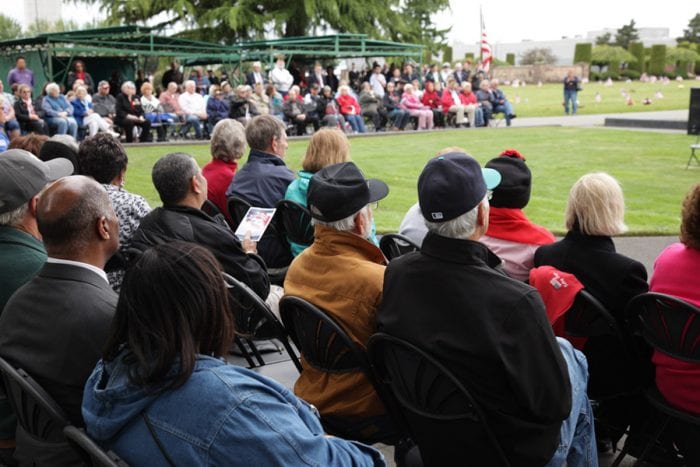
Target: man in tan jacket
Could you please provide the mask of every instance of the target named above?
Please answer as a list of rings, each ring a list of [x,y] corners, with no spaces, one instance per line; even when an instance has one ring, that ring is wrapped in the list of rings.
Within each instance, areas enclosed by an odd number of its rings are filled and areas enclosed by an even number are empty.
[[[369,338],[375,331],[375,314],[381,299],[386,260],[380,250],[368,240],[371,231],[372,211],[370,204],[388,196],[388,186],[379,180],[367,180],[353,162],[330,165],[316,173],[311,179],[308,191],[308,204],[315,227],[315,242],[296,258],[290,266],[284,284],[285,293],[302,298],[322,309],[340,323],[353,340],[364,349]],[[295,394],[316,406],[324,418],[325,423],[357,434],[364,439],[388,440],[393,434],[394,428],[370,381],[361,373],[326,373],[311,367],[302,359],[303,371],[295,385]]]

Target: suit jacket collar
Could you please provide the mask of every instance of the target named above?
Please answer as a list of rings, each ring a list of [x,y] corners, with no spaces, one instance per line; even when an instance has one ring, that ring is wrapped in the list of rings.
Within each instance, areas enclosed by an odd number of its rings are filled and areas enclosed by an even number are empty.
[[[422,244],[421,253],[437,258],[444,261],[461,264],[476,265],[482,265],[493,269],[498,267],[502,261],[482,243],[475,241],[449,238],[440,236],[429,231]]]
[[[38,275],[44,278],[62,280],[69,280],[88,283],[101,289],[112,290],[108,283],[101,277],[94,272],[82,267],[57,263],[46,263]]]

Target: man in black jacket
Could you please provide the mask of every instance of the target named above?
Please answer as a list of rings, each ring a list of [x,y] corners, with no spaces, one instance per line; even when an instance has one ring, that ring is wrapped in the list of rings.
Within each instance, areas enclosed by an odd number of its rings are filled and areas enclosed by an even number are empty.
[[[207,198],[207,182],[196,162],[191,156],[183,153],[171,153],[158,160],[154,166],[152,173],[153,182],[163,203],[163,207],[157,208],[143,218],[132,239],[132,247],[142,251],[154,245],[176,239],[196,243],[209,249],[221,264],[225,272],[247,284],[261,298],[266,299],[271,291],[265,263],[257,256],[255,243],[245,239],[242,245],[223,220],[212,218],[200,209]]]
[[[586,395],[587,368],[585,358],[566,341],[556,339],[548,322],[541,298],[534,288],[509,278],[497,268],[501,261],[478,240],[488,228],[488,191],[498,185],[501,176],[492,169],[481,169],[476,161],[465,154],[452,152],[439,156],[429,161],[418,180],[419,204],[429,230],[420,252],[410,253],[391,262],[386,269],[382,302],[377,313],[378,330],[411,342],[430,354],[449,369],[470,391],[485,413],[487,421],[511,464],[519,466],[550,465],[595,466],[597,462],[591,407]],[[449,444],[449,433],[436,433],[436,442]],[[473,463],[487,465],[490,459],[472,459]]]

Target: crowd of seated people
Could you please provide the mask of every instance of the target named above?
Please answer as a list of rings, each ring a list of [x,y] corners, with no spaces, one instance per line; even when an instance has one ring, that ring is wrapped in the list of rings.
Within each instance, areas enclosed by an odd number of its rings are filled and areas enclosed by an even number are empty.
[[[481,71],[472,74],[470,62],[455,64],[454,71],[447,62],[439,73],[435,64],[419,69],[408,62],[402,66],[374,63],[367,72],[355,70],[355,63],[345,79],[340,80],[332,66],[325,69],[320,63],[306,66],[278,59],[271,70],[265,71],[260,62],[254,62],[244,78],[234,74],[230,80],[224,68],[219,71],[194,67],[186,77],[176,61],[164,72],[158,85],[154,84],[152,75],[139,70],[131,80],[114,71],[110,79],[96,82],[88,71],[83,60],[73,61],[65,83],[47,82],[42,89],[35,88],[34,75],[21,55],[7,77],[7,91],[0,79],[0,149],[6,149],[11,139],[28,133],[47,134],[70,134],[79,141],[100,131],[110,133],[127,142],[153,140],[152,130],[156,132],[158,141],[180,138],[208,139],[215,124],[225,118],[236,119],[245,126],[256,115],[270,114],[284,121],[288,135],[304,135],[316,131],[322,126],[336,127],[347,133],[445,127],[478,127],[488,125],[495,114],[502,113],[508,126],[515,116],[513,106],[498,86],[498,80],[487,80]]]
[[[654,383],[651,370],[656,366],[656,384],[671,404],[697,415],[698,366],[649,351],[640,341],[633,360],[605,336],[569,342],[552,321],[548,296],[534,281],[539,268],[552,268],[574,279],[609,310],[624,334],[628,332],[623,310],[631,298],[652,289],[698,305],[697,291],[687,279],[697,269],[699,186],[692,187],[683,205],[681,242],[666,249],[656,261],[650,287],[643,264],[616,252],[611,236],[624,232],[624,198],[618,181],[604,173],[585,174],[572,186],[565,215],[568,234],[558,241],[521,211],[529,202],[533,176],[521,152],[509,148],[482,167],[460,148],[445,148],[428,160],[418,179],[415,205],[411,207],[400,229],[421,248],[388,262],[376,244],[373,204],[390,193],[385,182],[367,177],[350,159],[350,144],[341,128],[323,128],[312,136],[298,175],[286,167],[287,135],[281,120],[267,113],[243,122],[225,117],[212,131],[211,160],[203,169],[186,153],[165,154],[153,167],[152,180],[163,205],[152,210],[143,198],[122,189],[129,158],[120,142],[105,131],[88,137],[79,145],[66,134],[39,141],[30,134],[12,140],[24,146],[0,154],[0,258],[6,267],[0,268],[0,357],[27,371],[66,411],[71,422],[136,466],[173,457],[180,463],[212,462],[248,466],[251,459],[290,460],[299,456],[310,464],[385,465],[381,454],[366,445],[324,435],[324,430],[347,433],[350,438],[399,445],[403,428],[363,372],[329,373],[314,367],[302,356],[302,370],[292,393],[274,381],[222,361],[231,345],[239,302],[229,295],[222,271],[245,283],[275,312],[282,295],[303,298],[334,318],[361,350],[376,331],[400,338],[428,352],[468,387],[486,415],[494,435],[511,465],[596,466],[599,451],[628,431],[627,442],[633,455],[640,455],[655,415],[638,390]],[[307,207],[315,234],[312,245],[273,244],[235,236],[227,220],[227,200],[234,195],[256,207],[272,207],[285,198]],[[17,427],[7,401],[0,398],[0,463],[37,462],[57,456],[72,457],[69,445],[41,445]],[[693,427],[680,423],[669,428],[665,448],[654,449],[652,461],[697,463],[697,435]],[[445,443],[459,434],[437,431],[421,442]],[[117,107],[127,105],[136,86],[127,82]],[[287,267],[282,283],[272,284],[272,268]],[[225,216],[212,216],[202,208],[209,199]],[[298,104],[294,87],[286,93]],[[601,398],[613,393],[614,403]]]

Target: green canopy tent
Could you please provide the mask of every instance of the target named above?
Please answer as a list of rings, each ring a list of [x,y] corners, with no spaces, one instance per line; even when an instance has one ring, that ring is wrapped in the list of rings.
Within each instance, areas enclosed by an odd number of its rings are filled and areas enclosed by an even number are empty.
[[[87,70],[95,81],[109,78],[115,72],[129,79],[134,76],[136,67],[143,68],[147,60],[156,60],[160,57],[173,57],[181,61],[196,60],[200,63],[239,63],[241,58],[234,48],[214,43],[157,35],[152,28],[133,26],[116,27],[41,34],[33,37],[4,41],[0,42],[0,78],[4,78],[13,67],[17,56],[21,55],[25,57],[27,64],[35,73],[35,93],[47,82],[53,81],[64,84],[73,62],[77,59],[84,60]]]

